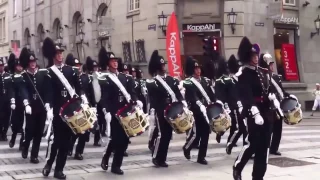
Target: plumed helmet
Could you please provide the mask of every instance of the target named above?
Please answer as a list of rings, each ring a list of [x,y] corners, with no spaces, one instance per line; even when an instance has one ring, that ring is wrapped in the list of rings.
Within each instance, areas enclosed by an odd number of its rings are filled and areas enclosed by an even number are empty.
[[[244,37],[240,43],[238,51],[238,56],[241,63],[245,64],[250,62],[251,61],[251,57],[255,54],[258,54],[257,50],[254,48],[250,41],[247,37]]]
[[[25,46],[21,51],[20,53],[19,60],[21,64],[21,65],[24,69],[28,67],[30,55],[30,52]]]
[[[230,73],[234,74],[237,73],[240,67],[239,63],[235,56],[232,54],[229,58],[228,62],[228,66]]]
[[[119,72],[123,72],[124,64],[122,58],[118,58],[118,70]],[[114,55],[112,58],[116,58]]]
[[[55,56],[58,53],[56,52],[61,52],[65,51],[58,45],[55,45],[54,41],[51,38],[47,37],[43,42],[42,51],[45,58],[47,58],[48,62],[48,67],[52,66],[54,64],[53,60]]]
[[[88,71],[91,72],[94,70],[94,65],[95,67],[94,62],[96,61],[92,60],[92,59],[89,55],[86,59],[86,63],[85,64]],[[97,67],[97,62],[96,65]]]
[[[129,64],[123,64],[122,71],[122,72],[125,71],[129,71],[130,74],[131,69],[131,65]]]
[[[269,66],[271,63],[275,63],[274,62],[272,55],[268,53],[265,53],[263,57],[263,59]]]
[[[188,76],[192,76],[194,73],[195,68],[200,67],[201,67],[199,63],[194,59],[192,58],[194,57],[188,56],[185,62],[185,74],[188,78]]]
[[[219,78],[223,75],[228,74],[229,74],[228,67],[228,62],[222,57],[220,57],[217,61],[217,68],[216,77]]]
[[[70,53],[66,56],[65,63],[66,65],[71,66],[75,66],[74,59],[74,57],[72,53]]]
[[[100,51],[99,52],[98,59],[101,70],[103,70],[103,71],[107,69],[107,66],[109,62],[109,57],[108,53],[104,47],[101,47]]]
[[[264,68],[268,68],[268,66],[267,62],[265,62],[263,58],[265,54],[262,53],[259,58],[259,63],[258,63],[260,67]]]
[[[154,50],[152,54],[149,62],[148,71],[149,69],[149,74],[152,76],[156,75],[157,71],[162,70],[162,65],[167,63],[166,62],[162,56],[159,56],[159,54],[158,50]]]
[[[8,65],[8,69],[9,73],[13,74],[15,71],[15,67],[18,62],[19,64],[19,62],[16,58],[15,54],[13,53],[11,53],[8,60],[7,65]]]
[[[84,64],[82,66],[82,71],[83,73],[87,72],[88,68],[87,70],[87,66],[88,65]]]
[[[260,52],[261,49],[259,44],[255,43],[254,45],[253,43],[253,47],[259,56]]]

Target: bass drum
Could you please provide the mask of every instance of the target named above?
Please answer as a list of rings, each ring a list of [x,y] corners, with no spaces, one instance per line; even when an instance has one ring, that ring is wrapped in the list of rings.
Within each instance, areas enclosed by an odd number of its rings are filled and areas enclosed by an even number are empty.
[[[117,112],[116,116],[120,122],[120,123],[122,126],[128,137],[134,137],[143,134],[149,126],[149,122],[148,115],[143,112],[143,110],[136,105],[131,103],[126,105]]]
[[[284,116],[284,122],[289,125],[293,125],[297,124],[301,122],[303,117],[302,113],[301,106],[297,100],[293,98],[289,97],[287,97],[283,99],[280,104],[280,107],[283,112]]]
[[[176,134],[181,134],[187,132],[190,128],[191,130],[194,121],[193,114],[191,111],[184,107],[183,103],[181,102],[174,102],[168,106],[164,111],[164,116],[171,126]]]
[[[97,118],[96,111],[88,106],[82,106],[82,99],[80,98],[73,98],[66,103],[61,107],[59,115],[61,116],[62,120],[64,120],[68,125],[70,127],[74,134],[82,134],[86,131],[92,128],[97,120]]]
[[[221,134],[225,132],[230,128],[231,124],[231,120],[230,116],[226,113],[222,105],[218,103],[214,103],[207,106],[207,114],[209,121],[211,129],[211,130],[217,134]]]

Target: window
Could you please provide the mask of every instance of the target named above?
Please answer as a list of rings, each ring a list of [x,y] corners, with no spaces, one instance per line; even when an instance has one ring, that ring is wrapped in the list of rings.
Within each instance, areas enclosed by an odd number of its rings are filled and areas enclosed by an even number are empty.
[[[139,9],[140,7],[140,0],[129,0],[129,11],[134,11]]]
[[[137,61],[140,62],[148,62],[146,61],[145,52],[145,41],[142,39],[138,39],[140,40],[136,40],[136,51]]]
[[[5,17],[5,13],[2,13],[0,16],[0,43],[5,43],[6,41],[6,34],[5,30],[6,32]]]
[[[17,30],[13,31],[13,40],[17,40],[17,31],[15,31]]]
[[[296,5],[296,0],[283,0],[283,5],[287,5],[294,6]]]
[[[13,0],[13,15],[16,16],[17,14],[17,0]]]
[[[132,62],[131,51],[130,42],[126,41],[122,43],[123,53],[124,61],[125,63],[130,62]]]
[[[298,65],[297,64],[295,49],[295,30],[291,29],[280,29],[276,28],[276,33],[274,36],[274,48],[275,54],[274,58],[278,74],[282,75],[283,80],[286,81],[295,82],[299,81]]]

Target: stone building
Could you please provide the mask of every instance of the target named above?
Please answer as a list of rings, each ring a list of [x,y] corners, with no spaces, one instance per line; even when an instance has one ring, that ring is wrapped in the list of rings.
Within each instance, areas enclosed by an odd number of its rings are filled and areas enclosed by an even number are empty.
[[[9,46],[8,29],[8,0],[0,0],[0,58],[4,60],[6,63],[6,61],[8,58],[10,49]]]
[[[203,38],[210,35],[215,37],[217,50],[228,58],[232,54],[236,54],[240,42],[243,36],[248,36],[252,42],[260,44],[263,53],[268,52],[272,54],[276,61],[278,73],[282,74],[284,78],[283,85],[288,91],[297,95],[301,101],[302,106],[308,108],[312,98],[310,91],[320,79],[320,61],[319,56],[320,38],[318,31],[315,27],[315,21],[320,13],[320,2],[316,0],[308,0],[308,4],[303,0],[161,0],[52,0],[48,1],[40,0],[9,0],[9,39],[20,41],[20,47],[27,46],[36,53],[40,60],[44,63],[41,53],[41,47],[44,37],[49,36],[66,47],[67,52],[71,52],[83,62],[88,55],[96,58],[100,47],[105,46],[108,50],[112,50],[117,56],[122,57],[125,62],[141,66],[144,71],[153,50],[157,49],[165,58],[165,27],[160,27],[159,16],[163,15],[169,19],[172,12],[177,14],[180,31],[180,36],[182,60],[187,56],[192,55],[201,62],[203,58]],[[283,1],[282,16],[270,18],[270,14],[275,13],[273,3]],[[229,18],[232,11],[238,17],[233,25]]]

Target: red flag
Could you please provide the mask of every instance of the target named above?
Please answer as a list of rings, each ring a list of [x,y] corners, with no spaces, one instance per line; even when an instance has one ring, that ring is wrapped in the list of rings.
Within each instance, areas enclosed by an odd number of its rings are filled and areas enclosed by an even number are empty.
[[[177,19],[175,13],[173,12],[170,17],[169,22],[167,27],[166,40],[166,50],[168,62],[168,67],[169,75],[170,75],[176,78],[180,79],[182,75],[181,57],[180,48],[180,33],[178,27]]]

